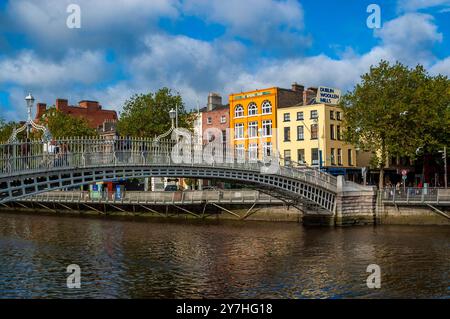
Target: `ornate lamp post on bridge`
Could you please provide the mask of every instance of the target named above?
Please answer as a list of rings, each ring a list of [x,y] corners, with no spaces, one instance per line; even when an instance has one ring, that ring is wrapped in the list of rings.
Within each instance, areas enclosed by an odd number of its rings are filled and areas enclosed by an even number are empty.
[[[161,147],[160,143],[161,139],[165,138],[171,134],[177,126],[177,123],[175,123],[175,119],[177,118],[177,112],[176,110],[172,108],[169,112],[169,116],[171,120],[171,127],[167,132],[163,133],[156,137],[153,144],[154,146],[155,152],[154,156],[162,156]],[[163,185],[164,187],[165,183],[165,179],[164,178],[160,178],[152,177],[151,181],[152,183],[152,190],[156,192],[156,184]],[[145,189],[148,190],[148,179],[145,179]],[[169,152],[169,149],[167,144],[167,152]]]
[[[42,139],[43,142],[49,142],[52,138],[51,134],[46,126],[40,125],[34,122],[32,118],[32,108],[35,100],[33,96],[29,93],[25,98],[27,105],[27,113],[28,115],[26,123],[21,127],[17,129],[13,127],[13,131],[7,143],[12,143],[17,142],[17,135],[22,132],[26,130],[27,138],[28,139],[30,135],[32,128],[39,130],[43,132]]]

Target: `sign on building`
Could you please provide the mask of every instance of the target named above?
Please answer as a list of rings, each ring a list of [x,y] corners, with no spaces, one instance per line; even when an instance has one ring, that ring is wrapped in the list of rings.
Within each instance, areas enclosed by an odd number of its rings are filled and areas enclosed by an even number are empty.
[[[332,104],[336,105],[339,104],[341,96],[341,91],[337,89],[333,88],[326,87],[320,86],[318,89],[317,93],[316,102],[321,103],[328,104]]]

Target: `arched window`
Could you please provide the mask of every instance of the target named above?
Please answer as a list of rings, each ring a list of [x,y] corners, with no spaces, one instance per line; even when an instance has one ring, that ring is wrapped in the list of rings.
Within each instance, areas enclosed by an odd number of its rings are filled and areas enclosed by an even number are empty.
[[[256,103],[252,102],[250,104],[249,102],[248,109],[248,115],[250,116],[257,115],[258,113],[258,109]]]
[[[272,113],[272,105],[270,101],[266,100],[262,103],[262,112],[263,114],[267,114]]]
[[[244,109],[242,105],[238,104],[235,108],[235,118],[242,117],[244,116]]]

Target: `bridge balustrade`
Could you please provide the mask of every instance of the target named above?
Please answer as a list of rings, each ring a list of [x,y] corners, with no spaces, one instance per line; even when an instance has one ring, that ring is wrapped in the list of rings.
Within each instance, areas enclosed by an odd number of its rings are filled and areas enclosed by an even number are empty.
[[[238,157],[230,152],[223,154],[220,161],[206,161],[201,158],[199,163],[198,154],[194,154],[194,150],[203,149],[204,145],[191,145],[191,152],[190,161],[174,162],[172,152],[176,142],[172,140],[157,141],[149,138],[122,138],[109,140],[98,138],[63,138],[47,143],[40,141],[24,141],[0,145],[0,177],[44,171],[78,168],[83,168],[109,166],[164,165],[218,167],[238,170],[255,171],[261,171],[264,166],[277,165],[278,163],[256,160],[250,160],[248,154]],[[328,174],[313,168],[303,166],[301,167],[280,167],[273,173],[283,176],[301,180],[310,183],[319,185],[327,189],[336,190],[336,178]]]

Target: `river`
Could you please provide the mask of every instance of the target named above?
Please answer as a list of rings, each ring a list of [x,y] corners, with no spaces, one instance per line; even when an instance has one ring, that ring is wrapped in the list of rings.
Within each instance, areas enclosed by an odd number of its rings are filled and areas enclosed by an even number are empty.
[[[450,226],[388,226],[341,228],[307,228],[295,223],[208,221],[165,221],[153,219],[116,219],[0,213],[0,298],[392,298],[450,298]],[[365,271],[369,264],[378,264],[381,271],[381,289],[368,289],[365,279],[371,274]],[[81,288],[67,289],[67,266],[71,264],[78,264],[81,270]]]

